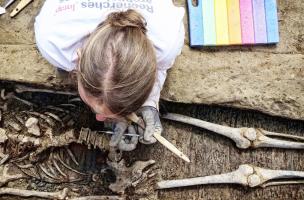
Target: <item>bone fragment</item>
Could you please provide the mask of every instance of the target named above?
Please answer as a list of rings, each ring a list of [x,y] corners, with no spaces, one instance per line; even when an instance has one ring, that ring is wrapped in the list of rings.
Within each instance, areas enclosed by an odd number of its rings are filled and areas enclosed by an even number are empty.
[[[24,99],[21,99],[21,98],[14,95],[13,95],[10,97],[21,102],[22,103],[31,107],[35,106],[36,105],[31,102]]]
[[[49,104],[46,108],[57,111],[61,112],[70,113],[69,111],[55,106],[50,105]]]
[[[287,179],[295,179],[304,178],[304,172],[300,171],[277,170],[273,170],[261,168],[246,164],[240,165],[238,169],[232,172],[223,174],[192,178],[175,180],[163,181],[157,183],[157,188],[160,189],[182,187],[198,185],[211,184],[237,184],[245,186],[254,187],[266,187],[272,185],[292,184],[297,183],[303,183],[303,181],[289,181],[291,180],[275,182],[277,178],[278,180]]]
[[[14,129],[14,130],[18,132],[22,130],[21,126],[17,123],[13,121],[9,121],[8,124],[8,125]]]
[[[77,142],[77,140],[75,136],[75,133],[73,129],[69,129],[71,130],[68,130],[62,134],[58,136],[54,136],[51,138],[49,138],[42,140],[41,144],[38,148],[31,156],[32,157],[31,159],[32,161],[36,160],[38,155],[47,149],[53,147],[60,147],[68,145],[74,142]]]
[[[59,161],[60,163],[61,164],[66,168],[71,171],[72,171],[77,174],[79,175],[86,176],[87,176],[87,174],[77,171],[79,170],[74,169],[71,167],[66,163],[65,164],[64,160],[56,153],[52,155],[55,157],[53,158]]]
[[[250,147],[254,148],[265,147],[283,148],[290,149],[304,149],[304,142],[292,141],[289,140],[303,140],[304,141],[304,137],[296,136],[285,134],[266,131],[262,129],[249,128],[243,127],[245,128],[234,128],[220,125],[193,118],[185,116],[179,114],[169,113],[162,116],[162,118],[180,122],[200,127],[227,137],[231,139],[235,142],[237,147],[242,149],[246,149]],[[269,136],[275,136],[280,137],[286,139],[290,139],[288,140],[278,139],[267,137]]]
[[[79,197],[73,198],[70,200],[123,200],[127,199],[125,197],[115,196],[85,196],[83,197]]]
[[[42,170],[45,175],[47,175],[47,177],[52,179],[59,180],[60,180],[60,179],[56,177],[56,175],[51,172],[50,173],[44,165],[43,164],[45,163],[40,163],[42,164],[38,164],[38,167]]]
[[[9,160],[10,156],[9,154],[2,154],[0,151],[0,158],[1,156],[0,161],[0,166],[7,162]]]
[[[47,89],[39,89],[26,86],[22,85],[17,85],[15,86],[15,90],[17,93],[32,92],[38,92],[45,93],[58,94],[69,95],[76,96],[78,95],[77,92],[62,91]]]
[[[9,138],[13,140],[17,141],[21,143],[25,143],[29,142],[33,144],[35,145],[33,146],[39,146],[41,144],[41,140],[38,138],[31,137],[22,135],[17,135],[13,134],[15,135],[9,135]]]
[[[62,191],[56,192],[44,192],[29,190],[18,189],[12,188],[0,188],[0,195],[11,195],[23,197],[36,197],[50,199],[56,199],[63,200],[67,198],[69,190],[66,188],[65,187]]]
[[[2,171],[2,173],[0,173],[0,183],[0,187],[8,183],[9,182],[20,179],[27,178],[27,176],[23,174],[18,174],[10,175],[8,172],[10,168],[10,165],[7,164],[3,166],[0,166],[0,172]]]
[[[77,161],[75,156],[71,150],[66,146],[65,147],[65,148],[72,161],[78,166],[79,166],[79,165],[78,161]]]
[[[0,129],[0,144],[1,144],[5,143],[8,139],[7,135],[6,134],[6,130],[1,128]]]
[[[77,97],[76,97],[72,99],[67,100],[70,102],[68,103],[78,102],[82,102],[81,98]]]
[[[67,176],[60,168],[57,162],[57,160],[53,159],[52,158],[52,162],[55,167],[60,174],[65,178],[67,178]]]
[[[5,89],[1,89],[0,94],[1,99],[3,100],[7,100],[5,93]]]
[[[61,123],[62,126],[64,126],[63,122],[60,118],[60,117],[55,114],[49,112],[45,112],[44,114],[50,116],[51,117],[60,123]]]
[[[148,167],[156,163],[155,162],[154,160],[144,161],[139,161],[135,162],[132,166],[128,167],[125,166],[125,164],[124,160],[119,161],[121,162],[112,162],[108,161],[109,166],[111,166],[114,171],[116,175],[116,182],[110,184],[109,189],[110,189],[114,192],[121,194],[125,193],[126,188],[130,187],[135,181],[137,185],[139,179],[142,183],[144,180],[143,176],[144,178],[148,177],[148,175],[147,174],[151,171],[145,171]]]
[[[32,134],[36,136],[41,136],[40,127],[39,129],[38,123],[38,119],[33,117],[31,117],[25,122],[25,126],[29,129],[28,130],[27,129],[28,133]]]
[[[8,109],[7,104],[8,103],[4,103],[1,107],[0,105],[0,112],[1,110],[5,112],[6,110],[7,112],[7,107]]]
[[[27,112],[30,114],[43,119],[44,120],[52,127],[56,126],[55,125],[54,119],[53,121],[49,116],[36,112]]]
[[[34,104],[26,100],[20,98],[16,96],[15,96],[14,92],[10,92],[6,94],[5,93],[5,89],[2,89],[0,95],[3,100],[14,99],[15,99],[27,105],[32,107],[33,105],[34,107]]]

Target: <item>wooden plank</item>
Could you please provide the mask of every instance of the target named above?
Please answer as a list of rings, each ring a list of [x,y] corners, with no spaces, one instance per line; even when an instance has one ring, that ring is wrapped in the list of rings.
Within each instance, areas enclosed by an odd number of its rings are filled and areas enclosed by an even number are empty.
[[[227,7],[226,0],[215,0],[215,12],[216,30],[216,39],[217,45],[228,45],[229,43],[229,35],[228,26],[227,11]]]
[[[242,39],[242,43],[245,44],[253,44],[254,42],[254,27],[253,23],[252,6],[252,0],[241,0],[240,3],[240,7],[241,23]]]
[[[214,4],[214,0],[202,0],[202,9],[203,21],[204,39],[204,45],[216,45],[216,32],[215,21]]]
[[[266,0],[265,3],[266,17],[267,31],[267,35],[268,43],[278,43],[279,41],[279,29],[278,24],[277,7],[276,0]]]
[[[229,38],[230,44],[240,44],[242,43],[241,32],[240,13],[240,9],[239,0],[227,0],[228,19],[229,29]]]
[[[267,37],[266,24],[265,9],[264,0],[253,0],[253,15],[254,27],[255,43],[261,44],[266,43],[267,43]]]

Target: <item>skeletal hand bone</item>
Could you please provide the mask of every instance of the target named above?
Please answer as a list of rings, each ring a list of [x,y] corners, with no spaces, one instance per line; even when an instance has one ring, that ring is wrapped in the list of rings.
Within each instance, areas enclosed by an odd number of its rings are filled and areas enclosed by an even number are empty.
[[[7,164],[3,166],[0,166],[0,187],[8,183],[9,182],[20,179],[27,178],[27,176],[23,174],[17,174],[11,175],[7,172],[10,170],[10,166],[12,166]]]
[[[56,199],[63,200],[67,198],[69,190],[66,188],[65,187],[62,191],[56,192],[43,192],[28,190],[19,189],[11,188],[0,188],[0,196],[3,195],[13,195],[23,197],[37,197],[49,199]]]
[[[237,148],[246,149],[250,147],[254,148],[265,147],[271,147],[293,149],[304,149],[304,142],[297,142],[294,140],[300,140],[304,141],[304,137],[296,136],[285,134],[266,131],[262,129],[248,128],[234,128],[220,125],[193,118],[186,116],[181,115],[172,113],[167,114],[162,116],[162,118],[171,120],[181,122],[192,125],[209,130],[232,139],[236,144]],[[278,139],[267,137],[270,136],[278,137],[282,138],[289,139],[289,140]],[[288,141],[293,140],[295,141]]]
[[[304,178],[304,172],[300,171],[275,170],[266,169],[249,165],[248,164],[240,165],[240,166],[237,170],[232,172],[218,175],[213,175],[209,176],[192,178],[186,179],[175,180],[163,181],[157,183],[157,188],[160,189],[172,188],[190,186],[208,184],[239,184],[244,186],[255,187],[259,186],[262,187],[266,187],[272,185],[292,184],[299,183],[303,183],[303,181],[276,181],[276,179],[295,179]]]
[[[126,167],[125,164],[124,160],[119,161],[121,162],[109,162],[108,160],[108,163],[113,169],[116,175],[116,182],[111,184],[109,187],[112,191],[120,194],[124,194],[126,188],[130,187],[131,186],[135,187],[138,184],[142,182],[146,178],[150,177],[152,176],[148,175],[150,172],[150,170],[144,171],[146,168],[154,164],[155,162],[154,160],[144,161],[138,161],[134,163],[131,167]]]

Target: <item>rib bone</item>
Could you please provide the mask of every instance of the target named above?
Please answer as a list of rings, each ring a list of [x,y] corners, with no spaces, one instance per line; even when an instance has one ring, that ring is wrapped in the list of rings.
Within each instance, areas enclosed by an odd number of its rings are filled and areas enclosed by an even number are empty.
[[[69,189],[65,188],[61,191],[57,192],[43,192],[27,190],[11,188],[0,188],[0,195],[12,195],[24,197],[37,197],[49,199],[58,199],[63,200],[67,198]]]
[[[77,93],[75,92],[64,91],[60,91],[48,89],[39,89],[26,86],[22,85],[17,85],[15,86],[15,90],[17,93],[32,92],[39,92],[44,93],[59,94],[68,95],[77,96]]]
[[[265,147],[285,148],[290,149],[304,149],[304,143],[295,141],[288,141],[291,140],[300,140],[304,141],[304,137],[296,136],[285,134],[266,131],[262,129],[248,128],[245,127],[241,128],[234,128],[220,125],[193,118],[185,116],[179,114],[169,113],[161,117],[165,119],[181,122],[192,125],[209,130],[232,139],[236,144],[237,148],[246,149],[250,147],[254,148]],[[270,136],[280,137],[283,139],[278,139],[267,137]],[[288,140],[283,140],[284,139],[288,139]]]
[[[291,181],[289,180],[276,182],[276,180],[287,179],[295,179],[304,178],[304,172],[300,171],[275,170],[266,169],[246,164],[240,165],[238,169],[232,172],[218,175],[213,175],[209,176],[192,178],[186,179],[175,180],[163,181],[157,183],[157,188],[160,189],[172,188],[190,186],[208,184],[239,184],[244,186],[255,187],[266,187],[271,185],[294,184],[303,183],[303,180],[297,180]]]
[[[14,92],[10,92],[6,94],[5,93],[5,89],[2,89],[0,93],[0,95],[1,99],[6,100],[10,99],[14,99],[19,101],[29,106],[34,106],[34,104],[26,100],[20,98],[15,95]]]

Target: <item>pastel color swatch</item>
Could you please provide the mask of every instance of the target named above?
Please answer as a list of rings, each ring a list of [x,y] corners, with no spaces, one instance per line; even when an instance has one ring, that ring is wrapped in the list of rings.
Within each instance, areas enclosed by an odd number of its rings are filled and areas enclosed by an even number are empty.
[[[229,43],[232,44],[242,44],[241,28],[240,15],[240,11],[239,0],[227,0],[228,19],[229,28]]]
[[[232,45],[246,45],[279,43],[279,32],[276,0],[197,0],[197,5],[192,5],[192,0],[188,0],[189,20],[190,47]]]
[[[264,0],[252,0],[253,2],[253,15],[254,27],[255,43],[267,43],[267,35],[266,24],[265,9]]]
[[[219,44],[225,45],[229,44],[229,33],[228,26],[227,13],[227,9],[226,0],[215,0],[215,15],[216,33],[216,43]]]
[[[202,8],[203,24],[204,40],[204,44],[209,45],[216,45],[216,35],[215,18],[215,12],[214,14],[215,9],[214,4],[214,0],[202,0]]]

